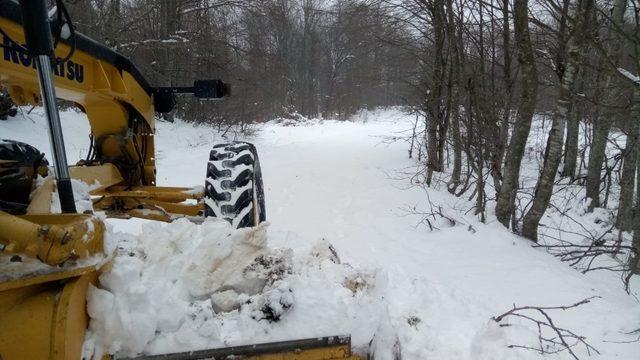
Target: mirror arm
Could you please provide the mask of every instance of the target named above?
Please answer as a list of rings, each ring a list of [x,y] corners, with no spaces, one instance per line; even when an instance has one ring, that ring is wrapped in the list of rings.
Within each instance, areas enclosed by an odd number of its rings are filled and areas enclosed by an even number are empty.
[[[152,89],[152,93],[155,94],[190,94],[194,93],[195,89],[195,87],[191,86],[193,87],[155,87]]]

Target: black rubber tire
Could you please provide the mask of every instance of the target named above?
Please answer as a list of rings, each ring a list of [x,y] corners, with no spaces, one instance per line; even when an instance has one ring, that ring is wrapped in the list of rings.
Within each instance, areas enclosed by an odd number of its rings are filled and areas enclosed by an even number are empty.
[[[236,228],[253,227],[266,220],[264,193],[260,164],[255,146],[251,143],[240,141],[215,145],[211,151],[207,169],[205,185],[205,217],[216,217],[226,219]]]
[[[29,197],[35,180],[38,174],[44,177],[48,174],[48,163],[43,154],[36,148],[28,144],[12,140],[0,139],[0,159],[12,162],[0,166],[0,210],[14,214],[24,214],[29,203]]]

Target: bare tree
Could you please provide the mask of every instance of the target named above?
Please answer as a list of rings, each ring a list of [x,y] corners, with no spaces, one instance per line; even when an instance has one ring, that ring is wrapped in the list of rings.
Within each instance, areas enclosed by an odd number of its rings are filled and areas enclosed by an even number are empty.
[[[521,164],[535,109],[537,92],[537,73],[529,29],[528,0],[514,0],[513,12],[517,58],[521,74],[521,91],[515,124],[506,154],[506,159],[503,172],[503,181],[497,197],[496,216],[501,223],[508,227],[515,210],[515,200]]]
[[[544,156],[544,163],[537,184],[532,205],[524,217],[523,222],[522,235],[537,243],[537,232],[539,223],[549,204],[558,168],[562,155],[562,150],[566,121],[570,114],[572,95],[575,91],[574,85],[578,68],[587,45],[588,22],[591,17],[594,5],[594,0],[579,0],[577,6],[574,29],[568,48],[566,64],[564,68],[556,106],[553,116],[553,122],[549,135]]]
[[[638,119],[640,119],[640,84],[632,83],[634,88],[633,92],[630,117],[626,123],[627,127],[627,139],[622,158],[623,164],[623,169],[620,181],[620,192],[617,222],[618,227],[622,230],[632,230],[633,226],[633,206],[634,190],[636,179],[636,169],[638,158],[638,145],[639,133]],[[618,41],[623,41],[623,32],[625,28],[625,14],[627,7],[627,0],[616,0],[612,13],[612,20],[611,29],[614,39]],[[640,59],[640,43],[635,42],[634,47],[636,65]],[[636,73],[640,73],[640,66],[636,66]],[[636,28],[640,25],[636,22]]]
[[[591,209],[600,206],[600,193],[602,170],[602,166],[605,156],[607,140],[612,123],[612,117],[605,114],[602,116],[597,116],[593,125],[593,129],[592,140],[590,146],[590,152],[586,182],[586,194],[591,202],[589,208]],[[611,57],[610,61],[614,63],[618,63],[620,59],[620,40],[619,33],[612,28],[608,28],[607,43]],[[616,0],[612,9],[613,23],[616,26],[621,26],[624,20],[624,14],[626,7],[626,0]],[[604,83],[601,88],[605,89],[610,88],[611,84],[614,80],[614,76],[610,73],[605,76]]]
[[[575,86],[575,93],[571,94],[572,98],[570,105],[569,115],[567,119],[567,124],[566,139],[564,147],[564,162],[561,176],[568,177],[572,180],[576,180],[576,169],[578,157],[578,149],[580,125],[580,121],[583,115],[581,109],[579,95],[581,93],[583,86],[583,79],[581,79],[580,74],[578,74]]]

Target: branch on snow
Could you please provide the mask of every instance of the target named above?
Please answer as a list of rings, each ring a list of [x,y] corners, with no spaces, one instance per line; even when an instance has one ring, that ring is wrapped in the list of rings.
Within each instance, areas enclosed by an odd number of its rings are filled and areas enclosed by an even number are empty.
[[[421,218],[417,225],[424,225],[428,226],[430,231],[439,230],[441,229],[435,224],[438,224],[438,219],[443,219],[449,227],[453,227],[457,225],[457,221],[453,218],[444,213],[441,206],[433,207],[432,206],[431,211],[423,211],[419,210],[415,207],[408,208],[407,213],[409,215],[417,215],[421,217]]]
[[[548,312],[556,310],[568,310],[588,303],[599,296],[593,296],[582,300],[572,305],[549,307],[530,306],[516,307],[498,316],[491,318],[502,327],[507,327],[512,325],[503,321],[510,317],[513,318],[523,319],[536,325],[538,330],[538,346],[520,345],[508,345],[509,348],[517,348],[535,351],[542,355],[551,354],[567,351],[574,359],[579,360],[572,348],[582,345],[590,356],[592,352],[599,354],[598,350],[586,342],[586,338],[567,329],[559,327],[555,324]]]
[[[441,229],[435,225],[443,224],[448,227],[453,227],[460,223],[465,223],[461,220],[459,220],[447,214],[440,205],[435,206],[430,197],[428,188],[422,187],[426,194],[426,198],[430,209],[429,211],[424,210],[420,210],[415,206],[407,208],[406,215],[416,215],[420,216],[420,220],[416,226],[425,225],[429,227],[430,231],[439,230]],[[468,230],[471,232],[476,232],[470,225]]]
[[[554,240],[558,243],[552,244],[536,244],[532,247],[543,248],[563,262],[568,262],[571,266],[585,273],[598,270],[602,270],[621,273],[623,283],[627,292],[629,292],[629,285],[632,274],[630,263],[622,260],[627,256],[632,256],[636,253],[636,249],[632,246],[624,245],[621,239],[618,240],[604,237],[611,231],[606,231],[598,237],[592,236],[588,237],[583,234],[578,234],[590,239],[589,243],[583,244],[578,244],[546,234],[543,235]],[[596,261],[600,259],[605,261]]]
[[[603,340],[603,342],[621,344],[627,344],[640,342],[640,328],[629,332],[627,332],[621,334],[629,336],[628,335],[634,336],[636,337],[630,340],[625,340],[619,341]]]

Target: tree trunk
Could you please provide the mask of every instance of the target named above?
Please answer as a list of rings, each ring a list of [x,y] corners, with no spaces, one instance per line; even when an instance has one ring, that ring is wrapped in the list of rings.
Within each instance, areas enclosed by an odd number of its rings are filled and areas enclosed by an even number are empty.
[[[602,165],[604,160],[607,140],[611,124],[610,118],[598,117],[593,125],[592,141],[590,148],[590,152],[587,169],[586,188],[586,197],[591,200],[589,207],[590,212],[596,207],[600,207],[600,200],[599,196],[600,190],[602,170]]]
[[[633,202],[639,147],[638,141],[640,128],[638,122],[640,119],[640,86],[634,83],[634,87],[630,117],[627,122],[627,139],[623,156],[623,168],[620,183],[620,194],[617,219],[617,224],[618,228],[625,231],[629,231],[633,230],[634,220],[633,209],[634,205]],[[624,24],[624,13],[626,9],[627,0],[617,0],[614,6],[614,20],[616,27],[622,27]],[[639,49],[636,47],[635,52],[637,53]],[[620,37],[616,32],[616,36]]]
[[[528,0],[514,0],[514,13],[515,41],[517,53],[517,60],[520,65],[522,76],[522,87],[517,117],[512,136],[509,142],[503,173],[503,182],[497,196],[496,217],[504,226],[509,227],[509,221],[515,209],[515,198],[518,187],[518,182],[521,162],[523,157],[535,107],[537,91],[537,74],[528,25]]]
[[[634,251],[632,251],[629,258],[630,268],[632,273],[640,275],[640,197],[639,195],[636,199],[634,214],[634,229],[632,244]],[[636,164],[636,176],[640,179],[640,164]],[[636,192],[640,194],[640,181],[637,181]]]
[[[457,189],[460,183],[461,172],[462,158],[462,146],[460,136],[460,130],[459,126],[460,122],[459,117],[458,105],[454,105],[451,116],[451,131],[453,143],[453,152],[454,160],[451,179],[448,188],[449,192],[454,193]]]
[[[439,162],[437,158],[438,154],[437,135],[438,131],[437,117],[435,117],[432,111],[428,111],[427,120],[427,172],[427,185],[431,185],[432,176],[434,171],[438,171],[438,164]]]
[[[537,184],[532,205],[526,214],[523,221],[522,235],[531,240],[537,242],[537,228],[542,217],[548,206],[553,188],[555,177],[561,158],[566,116],[569,110],[569,100],[562,96],[558,98],[552,126],[549,135],[546,148],[543,168]]]
[[[532,205],[524,217],[522,235],[537,243],[537,230],[540,221],[549,204],[558,167],[561,160],[565,126],[571,107],[571,103],[575,80],[579,64],[586,47],[587,22],[593,7],[594,0],[579,0],[576,15],[576,26],[573,37],[570,42],[565,69],[562,75],[560,90],[547,143],[542,171],[538,180]]]
[[[109,18],[107,22],[105,32],[106,34],[105,39],[107,42],[107,44],[113,47],[119,44],[118,38],[120,37],[119,31],[121,30],[121,0],[111,0],[109,4],[109,11],[108,16]]]
[[[604,159],[608,135],[612,124],[612,119],[608,115],[605,117],[597,117],[593,126],[593,131],[592,140],[588,165],[588,170],[586,182],[586,197],[591,200],[589,208],[590,212],[596,207],[600,207],[600,198],[599,198],[601,178],[601,170]],[[624,15],[628,0],[615,0],[612,12],[612,16],[613,26],[609,29],[608,44],[611,54],[609,62],[617,64],[621,56],[620,45],[622,38],[618,32],[623,28],[624,22]],[[613,79],[613,75],[609,74],[606,79],[604,89],[608,89]]]
[[[501,185],[503,176],[502,171],[502,166],[509,139],[509,133],[511,114],[511,109],[513,97],[513,82],[511,72],[511,62],[510,39],[511,31],[509,21],[510,21],[509,0],[503,0],[502,5],[502,25],[503,47],[503,62],[504,60],[503,72],[506,100],[504,103],[502,117],[500,121],[499,132],[499,136],[492,166],[492,171],[494,178],[494,184],[496,193],[500,192]]]
[[[583,80],[578,77],[576,84],[576,91],[572,95],[571,108],[570,113],[567,119],[567,127],[564,154],[564,163],[561,175],[563,177],[568,177],[572,180],[576,180],[576,170],[578,153],[579,133],[580,122],[582,117],[582,113],[577,94],[582,90]]]
[[[431,14],[433,22],[435,47],[433,54],[429,54],[429,57],[433,58],[433,69],[431,89],[427,92],[427,111],[428,115],[427,124],[427,156],[428,166],[427,185],[430,185],[433,171],[438,172],[442,171],[443,163],[443,159],[439,157],[440,142],[445,140],[438,137],[443,135],[442,127],[444,126],[442,107],[442,92],[443,94],[445,55],[444,51],[445,33],[445,23],[444,4],[443,0],[434,0],[433,6],[431,10]]]
[[[179,20],[179,7],[178,0],[164,0],[160,2],[160,39],[164,40],[168,40],[171,35],[175,34],[178,28]],[[169,45],[163,45],[161,49],[161,66],[160,71],[163,77],[162,82],[165,86],[173,86],[174,70],[173,72],[175,51]],[[175,111],[162,114],[163,120],[174,123]]]
[[[640,116],[640,86],[634,87],[633,103],[631,113],[631,117],[628,122],[628,132],[626,145],[623,154],[623,168],[620,183],[620,192],[619,205],[617,219],[617,225],[619,229],[626,231],[632,230],[633,224],[633,202],[636,174],[636,169],[638,154],[638,136]]]
[[[633,249],[629,255],[629,267],[632,273],[640,275],[640,196],[636,197],[636,202],[633,217],[634,218],[633,225],[633,239],[631,245]],[[636,176],[640,179],[640,168],[639,164],[636,164]],[[640,181],[638,181],[636,187],[636,193],[640,194]]]
[[[572,180],[576,180],[576,171],[578,151],[579,131],[581,112],[574,100],[570,114],[567,120],[567,127],[564,157],[564,164],[561,176],[568,177]]]
[[[448,20],[447,25],[449,44],[452,53],[451,72],[452,91],[451,95],[452,99],[450,108],[451,116],[450,114],[451,133],[453,145],[453,153],[454,159],[451,180],[448,186],[448,192],[455,193],[460,182],[462,159],[462,146],[460,136],[460,126],[459,111],[460,101],[459,90],[461,87],[460,64],[458,39],[453,10],[453,0],[447,0],[447,6]]]

